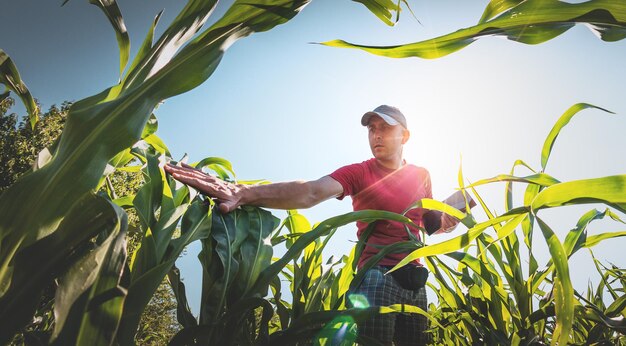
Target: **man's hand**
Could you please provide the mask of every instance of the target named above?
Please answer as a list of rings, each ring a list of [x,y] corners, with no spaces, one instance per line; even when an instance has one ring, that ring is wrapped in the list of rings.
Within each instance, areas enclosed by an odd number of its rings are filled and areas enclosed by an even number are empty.
[[[242,202],[242,197],[244,188],[240,185],[230,183],[214,177],[190,166],[185,164],[181,166],[177,166],[170,164],[166,164],[163,169],[175,179],[197,190],[201,193],[210,197],[215,198],[218,203],[219,210],[223,213],[227,213],[237,208]]]
[[[449,215],[445,213],[441,213],[441,224],[440,229],[435,233],[448,233],[453,231],[456,227],[460,221],[454,217]]]

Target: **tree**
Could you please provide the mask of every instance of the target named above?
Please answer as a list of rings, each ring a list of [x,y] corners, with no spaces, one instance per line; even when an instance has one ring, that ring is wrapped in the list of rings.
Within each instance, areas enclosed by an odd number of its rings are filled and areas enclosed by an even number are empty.
[[[11,98],[6,98],[0,102],[0,193],[10,186],[23,174],[31,170],[33,163],[42,150],[53,145],[62,132],[71,102],[65,102],[59,107],[54,105],[45,113],[40,115],[33,129],[28,122],[19,121],[20,117],[14,113],[8,113],[15,100]],[[158,345],[165,344],[179,329],[175,314],[176,301],[168,284],[164,279],[142,317],[139,330],[136,339],[137,343],[143,345]],[[56,282],[51,282],[45,290],[42,296],[36,313],[31,323],[23,329],[13,340],[14,344],[28,343],[31,338],[47,339],[54,326],[53,306],[55,293],[57,286]],[[143,179],[140,173],[117,171],[110,176],[111,185],[117,196],[134,195],[143,183]],[[133,209],[129,210],[128,252],[133,253],[137,248],[141,240],[141,233],[136,214]]]

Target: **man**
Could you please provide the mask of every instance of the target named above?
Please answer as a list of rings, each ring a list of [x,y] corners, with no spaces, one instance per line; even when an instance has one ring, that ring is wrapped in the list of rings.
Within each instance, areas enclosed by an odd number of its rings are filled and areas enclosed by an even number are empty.
[[[408,164],[402,158],[403,147],[410,137],[406,119],[399,109],[384,104],[364,114],[361,119],[361,124],[367,127],[370,148],[374,157],[367,161],[342,167],[331,174],[314,181],[297,181],[260,185],[241,185],[225,182],[187,166],[183,167],[168,165],[164,169],[178,180],[217,200],[221,212],[227,213],[242,205],[249,205],[280,209],[297,209],[308,208],[333,197],[341,199],[348,195],[352,196],[354,210],[375,209],[402,213],[415,202],[423,198],[432,198],[430,176],[426,169]],[[377,266],[367,271],[364,279],[353,293],[361,294],[367,299],[370,306],[385,306],[393,304],[408,304],[427,309],[426,293],[424,287],[415,290],[403,288],[391,275],[383,275],[408,254],[389,254]],[[376,339],[385,344],[408,345],[419,345],[428,342],[423,332],[427,327],[427,320],[424,316],[403,314],[382,314],[369,320],[360,328],[359,333]],[[381,220],[375,225],[375,230],[370,236],[358,264],[359,268],[383,246],[409,239],[403,223]],[[459,221],[445,214],[437,215],[436,229],[447,230],[454,227]],[[423,225],[423,209],[412,209],[406,215],[418,225]],[[359,239],[367,226],[365,222],[357,222]],[[420,237],[418,229],[411,227],[410,232]]]

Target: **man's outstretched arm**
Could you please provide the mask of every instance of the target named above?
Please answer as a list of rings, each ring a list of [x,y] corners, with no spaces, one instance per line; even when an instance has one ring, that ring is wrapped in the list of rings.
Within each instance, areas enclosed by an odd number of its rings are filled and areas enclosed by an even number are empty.
[[[231,211],[242,205],[249,205],[279,209],[302,209],[311,207],[327,199],[338,196],[343,192],[343,188],[339,182],[328,176],[312,181],[297,181],[277,183],[262,185],[244,185],[230,183],[204,173],[188,165],[178,166],[168,164],[163,168],[174,178],[208,196],[216,199],[219,204],[220,211],[226,213]]]

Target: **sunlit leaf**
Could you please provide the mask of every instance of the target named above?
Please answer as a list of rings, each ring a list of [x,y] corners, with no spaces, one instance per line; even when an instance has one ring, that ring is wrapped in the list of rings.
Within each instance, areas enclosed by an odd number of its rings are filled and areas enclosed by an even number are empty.
[[[394,58],[417,57],[430,59],[442,57],[465,47],[482,37],[495,36],[502,36],[515,41],[528,44],[538,44],[549,40],[560,35],[577,24],[586,24],[605,41],[617,41],[626,37],[626,3],[603,0],[591,0],[586,2],[573,4],[554,0],[527,0],[522,2],[491,20],[436,38],[410,44],[387,46],[371,46],[354,44],[341,40],[335,40],[321,43],[328,46],[344,48],[356,48],[374,54]]]
[[[572,328],[574,315],[574,292],[570,278],[569,267],[565,251],[561,243],[548,225],[543,222],[540,218],[536,218],[546,241],[553,262],[555,266],[557,276],[554,281],[554,293],[556,317],[556,327],[553,336],[552,343],[566,345],[569,337]]]
[[[544,143],[542,150],[541,159],[542,171],[546,170],[545,169],[550,155],[555,141],[560,132],[564,126],[568,124],[571,119],[580,111],[584,109],[591,108],[595,108],[609,113],[614,114],[613,112],[607,110],[590,104],[582,103],[578,103],[569,108],[559,119],[553,127],[547,137]]]
[[[546,208],[575,204],[602,203],[615,207],[626,213],[626,175],[617,175],[613,176],[573,181],[556,184],[546,188],[535,197],[531,204],[531,208],[535,210]]]
[[[507,215],[498,217],[485,222],[476,224],[475,226],[467,230],[467,233],[439,243],[426,246],[416,250],[411,253],[390,270],[390,272],[396,270],[401,267],[418,258],[437,255],[455,251],[467,246],[477,237],[489,227],[504,221],[511,224],[518,224],[525,217],[525,213],[520,215]]]
[[[525,0],[491,0],[485,9],[478,23],[482,23],[513,7],[524,1]]]

